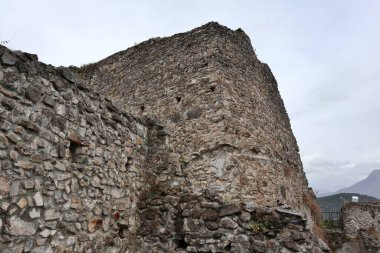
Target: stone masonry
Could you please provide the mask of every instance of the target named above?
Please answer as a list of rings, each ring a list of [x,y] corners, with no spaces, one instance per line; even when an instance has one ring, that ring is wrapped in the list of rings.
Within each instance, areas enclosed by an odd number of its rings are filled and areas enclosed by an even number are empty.
[[[352,248],[356,247],[359,249],[357,252],[366,252],[375,253],[380,252],[380,202],[361,202],[357,203],[345,203],[341,210],[341,214],[345,238],[346,242],[344,243],[343,248],[340,252],[356,252],[347,250],[345,248]]]
[[[121,240],[139,227],[136,212],[138,193],[144,186],[144,168],[147,151],[147,124],[121,111],[110,101],[90,91],[66,68],[56,68],[38,62],[35,55],[10,51],[1,46],[0,91],[0,162],[1,166],[0,175],[0,227],[1,231],[0,252],[47,252],[62,252],[68,248],[75,252],[102,250],[105,246],[111,253],[113,248],[122,249]]]
[[[303,171],[296,141],[291,131],[289,120],[269,67],[258,60],[247,35],[241,30],[233,31],[216,23],[210,23],[192,31],[167,38],[152,39],[93,64],[80,67],[58,68],[38,62],[37,56],[0,47],[0,252],[316,252],[329,251],[328,247],[313,234],[313,210],[307,181]]]
[[[303,210],[302,197],[308,190],[308,184],[303,171],[296,141],[291,131],[289,120],[277,88],[277,83],[268,66],[258,60],[247,35],[241,30],[233,31],[216,23],[210,23],[192,31],[167,38],[149,40],[127,50],[115,54],[99,62],[75,70],[93,90],[102,93],[119,102],[120,106],[138,116],[145,115],[157,118],[165,127],[171,138],[170,144],[183,164],[184,177],[189,181],[194,191],[213,190],[222,198],[241,201],[249,200],[261,205],[287,204]]]

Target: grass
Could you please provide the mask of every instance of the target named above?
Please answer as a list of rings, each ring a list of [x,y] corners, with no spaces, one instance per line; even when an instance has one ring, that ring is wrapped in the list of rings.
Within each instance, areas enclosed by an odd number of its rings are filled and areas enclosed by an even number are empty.
[[[253,221],[252,220],[249,224],[250,227],[252,231],[256,234],[260,232],[262,232],[266,230],[267,228],[267,224],[259,222]]]
[[[326,241],[325,230],[324,232],[322,220],[321,209],[318,203],[315,198],[309,193],[303,195],[303,203],[307,206],[311,213],[312,218],[314,223],[312,229],[312,233],[313,231],[314,235],[323,240]]]

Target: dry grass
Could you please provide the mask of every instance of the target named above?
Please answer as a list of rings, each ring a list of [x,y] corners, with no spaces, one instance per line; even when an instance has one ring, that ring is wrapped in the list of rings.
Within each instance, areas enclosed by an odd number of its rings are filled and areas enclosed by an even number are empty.
[[[322,225],[321,214],[321,209],[319,205],[315,199],[309,194],[304,194],[303,197],[303,201],[306,206],[310,209],[313,220],[315,224],[320,226]]]
[[[313,233],[319,238],[325,241],[326,241],[326,238],[324,230],[322,227],[322,220],[321,209],[318,203],[314,197],[309,194],[304,194],[303,197],[303,201],[305,205],[309,208],[314,224],[312,228]]]

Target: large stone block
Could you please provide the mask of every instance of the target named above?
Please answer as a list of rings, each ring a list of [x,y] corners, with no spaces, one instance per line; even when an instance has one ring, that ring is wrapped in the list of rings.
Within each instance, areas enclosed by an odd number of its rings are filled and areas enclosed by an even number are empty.
[[[26,221],[22,220],[18,217],[13,216],[7,221],[8,225],[6,229],[8,233],[14,236],[31,236],[35,234],[37,230],[37,225],[33,222]]]

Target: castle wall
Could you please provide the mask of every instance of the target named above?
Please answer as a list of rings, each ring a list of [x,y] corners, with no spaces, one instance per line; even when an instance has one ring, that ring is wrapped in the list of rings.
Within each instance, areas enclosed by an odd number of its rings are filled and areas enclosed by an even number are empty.
[[[194,191],[200,192],[211,189],[218,193],[219,197],[237,201],[253,201],[260,205],[269,205],[286,204],[298,209],[305,209],[301,199],[308,191],[308,184],[303,171],[296,141],[292,133],[288,117],[277,88],[277,84],[268,66],[258,60],[247,36],[241,30],[232,31],[213,22],[204,26],[185,33],[166,38],[151,39],[125,51],[120,52],[101,61],[75,70],[93,89],[106,93],[135,115],[147,115],[157,118],[165,127],[171,137],[170,144],[183,163],[184,176]]]
[[[241,31],[232,31],[213,22],[189,32],[162,39],[152,39],[96,63],[79,68],[57,68],[38,62],[35,55],[12,51],[0,46],[0,166],[0,249],[5,252],[249,252],[287,252],[291,251],[318,252],[330,250],[310,232],[310,213],[302,199],[308,190],[294,137],[274,79],[266,65],[258,61],[247,36]]]
[[[114,106],[111,101],[104,99],[98,94],[88,91],[79,80],[71,72],[64,68],[54,68],[38,62],[36,56],[19,52],[12,52],[1,46],[0,51],[1,62],[0,73],[0,128],[0,252],[7,252],[70,252],[117,252],[125,250],[139,226],[139,219],[135,213],[139,193],[144,187],[144,167],[147,150],[147,126]]]
[[[355,244],[356,243],[362,252],[379,252],[380,248],[380,202],[361,202],[357,203],[347,203],[343,205],[341,212],[341,217],[345,236],[347,241],[345,243],[343,249],[347,245]]]

